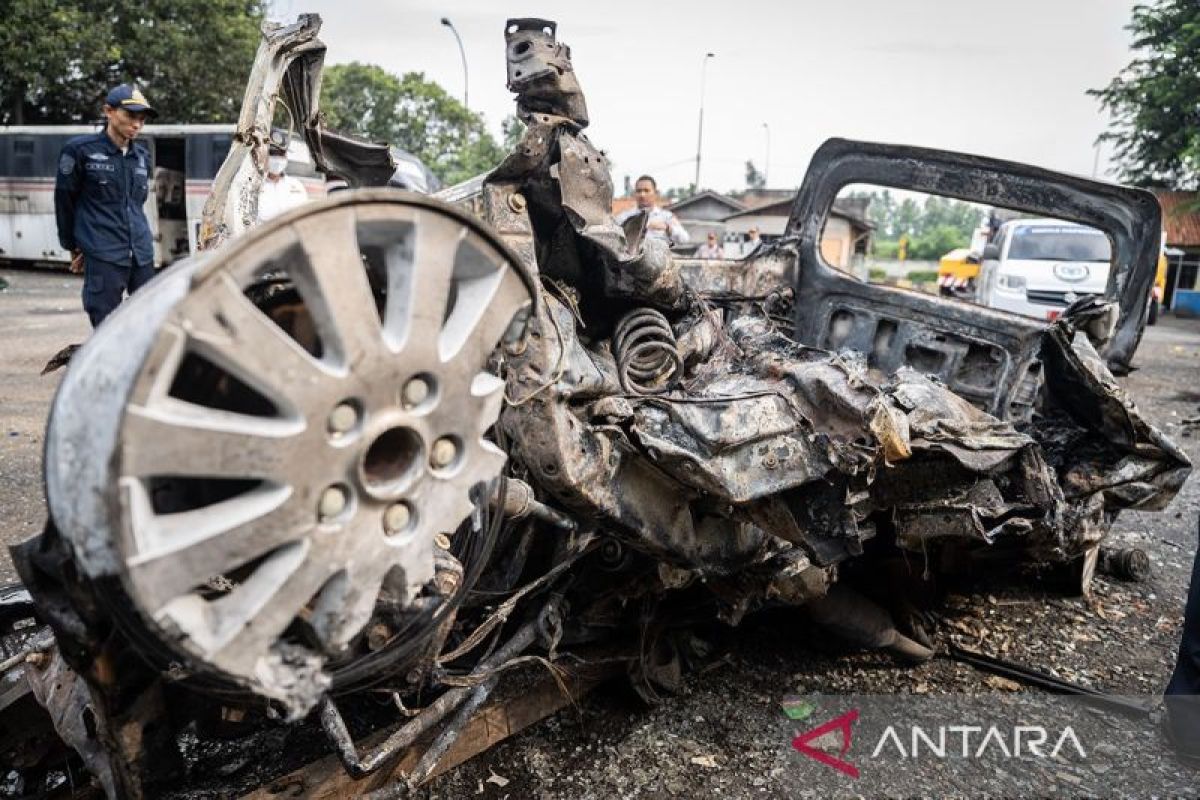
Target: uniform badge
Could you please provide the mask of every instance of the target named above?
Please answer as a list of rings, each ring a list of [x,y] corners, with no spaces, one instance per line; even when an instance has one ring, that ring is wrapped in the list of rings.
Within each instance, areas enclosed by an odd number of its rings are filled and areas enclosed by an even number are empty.
[[[60,158],[58,166],[59,172],[64,175],[70,175],[73,171],[76,163],[74,157],[68,153],[63,153]]]

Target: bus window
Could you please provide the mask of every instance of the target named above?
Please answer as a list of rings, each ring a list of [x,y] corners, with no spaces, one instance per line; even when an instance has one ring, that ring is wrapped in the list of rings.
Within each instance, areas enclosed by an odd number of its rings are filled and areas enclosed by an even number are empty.
[[[232,135],[223,133],[196,133],[187,135],[186,170],[186,178],[191,181],[212,181],[231,147]]]
[[[34,134],[18,133],[0,135],[0,176],[11,178],[55,178],[59,155],[63,146],[71,135]]]
[[[33,137],[20,136],[13,139],[13,143],[11,167],[11,176],[24,178],[37,177],[38,173],[35,168],[36,142]]]

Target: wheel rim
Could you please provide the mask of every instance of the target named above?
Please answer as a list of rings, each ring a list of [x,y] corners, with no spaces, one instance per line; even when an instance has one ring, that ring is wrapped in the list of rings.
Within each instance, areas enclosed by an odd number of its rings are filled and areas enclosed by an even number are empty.
[[[157,330],[128,392],[104,489],[117,499],[106,522],[122,585],[137,612],[161,640],[211,671],[270,696],[301,705],[296,684],[321,683],[323,662],[344,650],[369,620],[385,582],[391,598],[410,602],[433,577],[435,551],[472,511],[471,488],[497,477],[505,455],[484,438],[503,404],[503,381],[487,369],[498,342],[531,301],[529,286],[510,254],[472,221],[430,201],[400,200],[391,193],[365,193],[300,209],[210,257]],[[294,287],[304,319],[286,331],[246,296],[263,275],[283,273]],[[222,374],[218,385],[244,397],[238,407],[190,392],[180,377],[199,363]],[[191,501],[182,508],[163,498],[163,487],[185,486]],[[298,620],[306,630],[299,643],[294,634]]]

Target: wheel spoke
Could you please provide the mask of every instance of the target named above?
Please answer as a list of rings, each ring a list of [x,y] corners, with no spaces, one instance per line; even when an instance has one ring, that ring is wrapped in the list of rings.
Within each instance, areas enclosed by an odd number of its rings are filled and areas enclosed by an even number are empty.
[[[503,404],[505,385],[504,381],[498,377],[488,372],[479,372],[473,380],[470,389],[470,393],[477,406],[476,418],[480,424],[478,432],[481,436],[495,421],[498,417]]]
[[[285,416],[295,414],[291,396],[325,377],[318,363],[290,336],[271,320],[245,296],[230,276],[222,275],[213,289],[211,313],[189,319],[188,333],[192,349],[267,397]]]
[[[147,477],[160,476],[234,478],[261,478],[285,484],[293,448],[293,438],[304,430],[303,419],[288,420],[249,416],[205,407],[171,398],[163,398],[149,407],[128,406],[123,428],[122,470],[125,476]]]
[[[484,482],[496,478],[500,473],[507,459],[507,455],[493,443],[483,440],[473,449],[469,471],[464,471],[460,483],[465,486],[469,486],[479,482]]]
[[[314,605],[311,619],[312,629],[327,651],[336,652],[345,647],[369,620],[376,603],[385,573],[390,565],[378,559],[352,563],[340,574],[323,588]]]
[[[299,220],[294,225],[306,257],[290,267],[290,273],[308,308],[327,351],[344,367],[351,367],[378,350],[382,344],[382,333],[379,315],[363,264],[356,231],[356,216],[350,208],[333,214]]]
[[[389,297],[385,314],[390,340],[419,358],[424,354],[434,355],[438,338],[437,332],[441,330],[454,279],[455,264],[466,229],[460,221],[430,213],[422,213],[417,216],[412,264],[389,263]]]
[[[313,526],[314,513],[297,502],[290,487],[263,486],[204,508],[164,515],[153,515],[142,481],[128,480],[126,496],[133,515],[141,516],[145,521],[138,533],[139,553],[127,562],[147,605],[155,611],[174,598],[194,590],[213,578],[226,574],[285,543],[306,536]]]
[[[212,626],[217,660],[245,666],[253,665],[257,658],[266,654],[279,637],[337,569],[332,561],[312,551],[312,543],[306,540],[285,545],[263,562],[249,579],[227,596],[212,603]]]
[[[521,279],[513,270],[502,267],[494,275],[484,279],[460,282],[459,293],[453,314],[447,321],[439,341],[439,358],[444,363],[459,357],[470,370],[479,371],[483,368],[519,310],[530,302],[528,291]]]
[[[469,479],[468,473],[463,472],[451,479],[441,480],[426,488],[420,501],[423,507],[432,511],[436,510],[436,518],[430,518],[422,523],[423,534],[431,535],[437,533],[452,533],[471,513],[474,507],[469,492],[470,485],[478,481]],[[472,473],[481,473],[483,464],[474,462],[474,452],[472,452],[472,462],[469,466]],[[488,479],[499,473],[499,466],[494,473],[487,474]],[[503,467],[502,457],[498,464]]]

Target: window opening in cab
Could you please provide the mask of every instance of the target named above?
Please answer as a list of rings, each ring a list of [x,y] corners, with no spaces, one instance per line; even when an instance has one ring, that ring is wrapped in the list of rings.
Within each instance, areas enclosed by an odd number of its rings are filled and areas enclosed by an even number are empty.
[[[1086,295],[1106,295],[1113,250],[1109,237],[1097,229],[1059,219],[1037,218],[1022,212],[954,198],[877,185],[853,184],[843,187],[828,210],[820,242],[820,255],[829,265],[863,281],[943,296],[1042,320],[1055,320],[1067,306]]]
[[[820,243],[821,257],[831,266],[865,281],[938,294],[947,282],[940,279],[939,270],[943,261],[951,261],[959,265],[954,275],[963,289],[977,267],[979,255],[995,222],[985,205],[909,190],[871,184],[850,184],[842,188],[828,210]]]

